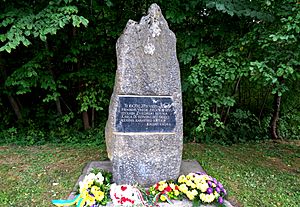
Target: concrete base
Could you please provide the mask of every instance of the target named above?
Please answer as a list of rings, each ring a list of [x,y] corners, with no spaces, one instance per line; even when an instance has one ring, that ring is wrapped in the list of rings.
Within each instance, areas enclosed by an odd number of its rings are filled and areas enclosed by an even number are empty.
[[[111,172],[112,172],[112,163],[109,161],[93,161],[89,163],[88,163],[83,170],[82,174],[77,181],[76,184],[68,198],[69,199],[73,199],[75,196],[77,188],[79,182],[83,180],[86,175],[90,173],[90,172],[93,168],[97,168]],[[184,174],[185,175],[186,175],[191,172],[205,172],[198,162],[193,160],[185,160],[181,162],[180,175]],[[160,203],[159,206],[162,207],[192,207],[192,202],[186,199],[181,200],[183,201],[173,201],[173,205],[171,205],[167,203]],[[229,202],[225,200],[224,203],[226,207],[234,207]],[[215,207],[215,205],[202,205],[199,207]],[[109,207],[113,207],[113,203],[109,203],[105,206]]]

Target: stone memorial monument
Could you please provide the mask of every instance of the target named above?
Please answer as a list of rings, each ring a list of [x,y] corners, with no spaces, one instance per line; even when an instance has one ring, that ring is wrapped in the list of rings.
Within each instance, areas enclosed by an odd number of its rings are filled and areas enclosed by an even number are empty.
[[[112,163],[113,177],[114,181],[118,184],[134,184],[138,183],[144,186],[149,186],[161,180],[176,179],[179,175],[182,156],[183,139],[182,126],[182,100],[179,65],[176,54],[176,38],[174,34],[170,29],[157,4],[152,4],[148,11],[148,15],[143,17],[139,23],[129,20],[122,34],[119,38],[116,45],[118,66],[117,67],[114,90],[110,101],[109,114],[105,132],[108,155]]]

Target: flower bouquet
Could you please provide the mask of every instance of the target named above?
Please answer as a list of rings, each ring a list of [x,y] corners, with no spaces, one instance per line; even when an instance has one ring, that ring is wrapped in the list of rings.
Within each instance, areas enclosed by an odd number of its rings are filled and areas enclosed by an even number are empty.
[[[112,184],[111,187],[110,192],[110,196],[115,207],[119,206],[143,206],[142,204],[141,195],[140,191],[135,187],[130,185],[120,185]]]
[[[83,181],[79,181],[79,189],[76,197],[72,200],[52,200],[52,203],[57,206],[71,206],[75,205],[78,207],[96,207],[102,205],[106,205],[109,200],[110,183],[112,177],[111,173],[98,170],[99,169],[93,169],[89,174],[84,177]]]
[[[205,174],[199,173],[190,173],[187,175],[181,175],[178,179],[179,186],[179,190],[187,196],[189,200],[193,201],[195,203],[200,203],[198,202],[205,204],[215,203],[221,205],[223,204],[224,200],[224,198],[227,194],[226,190],[224,189],[223,185],[214,178]]]
[[[171,200],[181,200],[182,198],[182,194],[179,190],[179,186],[172,181],[161,181],[157,183],[149,188],[149,196],[155,197],[151,200],[154,200],[156,204],[156,202],[164,202],[166,201],[172,204]]]

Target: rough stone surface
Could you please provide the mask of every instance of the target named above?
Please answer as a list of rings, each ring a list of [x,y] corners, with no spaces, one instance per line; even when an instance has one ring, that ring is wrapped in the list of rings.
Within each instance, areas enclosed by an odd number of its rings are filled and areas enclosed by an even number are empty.
[[[105,170],[112,172],[112,163],[109,161],[95,161],[88,163],[85,167],[82,174],[79,178],[74,188],[72,193],[69,195],[68,199],[74,199],[76,194],[76,190],[79,182],[83,180],[86,174],[87,175],[93,168],[97,168]],[[198,162],[193,160],[183,160],[181,164],[180,175],[183,174],[187,175],[188,173],[193,172],[205,172]],[[181,200],[183,201],[173,201],[173,205],[171,205],[167,203],[160,203],[159,206],[162,207],[192,207],[192,202],[186,199]],[[226,207],[234,207],[231,203],[226,200],[225,199],[224,203]],[[199,207],[216,207],[213,205],[202,205]],[[109,203],[105,206],[109,207],[113,207],[113,203]]]
[[[122,34],[118,40],[116,45],[118,66],[117,69],[114,90],[111,99],[108,119],[105,132],[107,149],[108,155],[112,162],[113,174],[114,179],[117,184],[133,184],[138,183],[144,186],[149,186],[161,180],[178,178],[182,156],[182,101],[179,66],[176,54],[176,38],[173,32],[169,28],[167,23],[162,14],[158,5],[152,4],[148,11],[148,15],[143,17],[139,23],[129,20]],[[176,116],[176,126],[172,132],[164,133],[116,133],[116,115],[119,104],[119,95],[152,96],[167,96],[172,98],[174,109]]]

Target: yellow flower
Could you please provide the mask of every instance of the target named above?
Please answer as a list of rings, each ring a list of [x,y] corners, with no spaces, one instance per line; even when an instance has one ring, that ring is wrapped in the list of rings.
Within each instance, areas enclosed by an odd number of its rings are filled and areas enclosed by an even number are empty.
[[[195,197],[198,193],[198,191],[194,189],[194,190],[191,191],[191,192]]]
[[[213,194],[207,194],[201,193],[200,195],[200,199],[204,202],[209,203],[213,202],[215,198]]]
[[[186,185],[189,186],[193,185],[193,181],[189,180],[187,180]]]
[[[178,182],[181,183],[185,183],[187,181],[185,176],[183,175],[182,175],[178,178]]]
[[[87,191],[83,191],[85,192],[80,193],[80,197],[81,197],[86,200],[88,199],[89,193]]]
[[[90,187],[91,187],[94,181],[92,180],[89,180],[87,183],[89,188]]]
[[[98,202],[99,201],[103,200],[104,196],[104,192],[102,191],[97,191],[96,195],[95,193],[95,198]]]
[[[86,198],[83,198],[83,201],[87,203],[87,205],[91,206],[92,205],[95,203],[95,197],[92,196],[88,194],[84,197]]]
[[[161,195],[160,198],[160,200],[164,202],[165,201],[167,200],[165,196],[163,195]]]
[[[188,180],[192,179],[193,177],[191,173],[187,175],[186,178]]]
[[[168,185],[173,189],[171,190],[175,190],[175,184],[172,183]]]
[[[158,190],[161,191],[162,191],[169,185],[166,183],[159,185]]]
[[[189,199],[190,200],[194,200],[195,196],[194,195],[191,191],[187,191],[186,194]]]
[[[213,202],[215,198],[213,194],[209,194],[207,195],[206,196],[206,202],[209,203]]]
[[[181,193],[177,190],[174,190],[174,195],[177,196]]]
[[[198,186],[196,187],[200,187],[198,189],[202,191],[200,192],[206,192],[209,187],[207,183],[203,183],[205,184],[201,184]]]
[[[182,184],[179,186],[179,190],[184,193],[186,193],[188,191],[188,187],[184,184]]]
[[[157,184],[161,185],[165,184],[166,181],[164,180],[162,181],[161,181]]]
[[[209,176],[207,175],[201,175],[201,178],[204,180],[210,180]]]
[[[79,184],[80,186],[80,193],[83,193],[87,191],[88,187],[89,187],[87,183],[83,182]]]
[[[202,180],[201,176],[197,175],[196,176],[194,179],[195,184],[196,183],[200,183],[203,179]]]
[[[216,186],[216,184],[214,183],[212,183],[212,187],[215,188]]]
[[[100,190],[101,189],[97,186],[92,186],[91,191],[94,195],[95,193],[95,192]]]
[[[200,196],[199,196],[201,201],[205,202],[206,196],[206,194],[202,193],[201,192]]]

